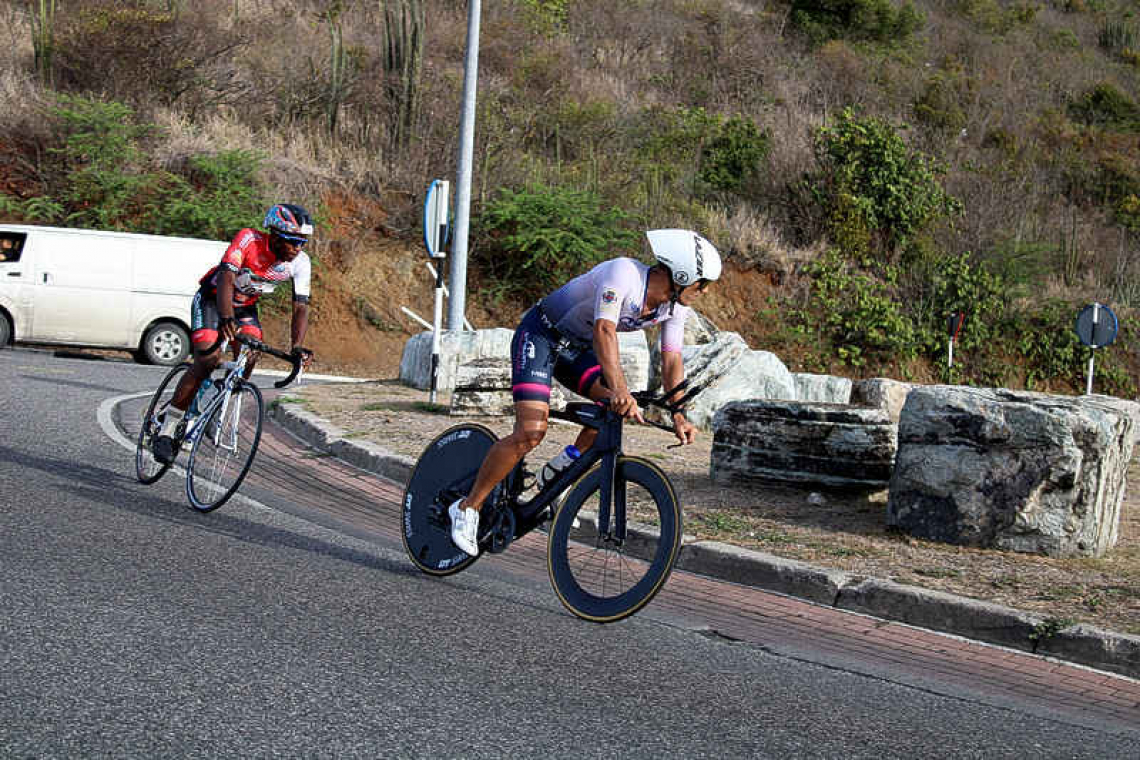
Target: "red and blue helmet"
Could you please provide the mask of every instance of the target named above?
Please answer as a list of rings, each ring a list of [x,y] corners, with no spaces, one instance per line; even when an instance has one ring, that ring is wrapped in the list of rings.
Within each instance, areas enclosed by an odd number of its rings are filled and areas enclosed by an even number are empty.
[[[307,211],[301,206],[293,204],[278,204],[273,206],[267,211],[263,224],[264,228],[279,235],[289,241],[301,243],[305,242],[314,231],[313,222]]]

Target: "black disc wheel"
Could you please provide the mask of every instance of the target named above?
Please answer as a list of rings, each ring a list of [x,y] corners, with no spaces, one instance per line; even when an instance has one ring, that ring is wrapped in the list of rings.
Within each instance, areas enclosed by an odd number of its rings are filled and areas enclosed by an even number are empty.
[[[613,500],[615,508],[624,499],[626,515],[625,535],[622,539],[615,515],[619,510],[611,508],[607,527],[599,534],[602,476],[601,467],[594,467],[576,483],[555,515],[548,537],[548,569],[555,592],[566,607],[579,617],[596,622],[612,622],[633,614],[646,605],[663,587],[672,570],[680,550],[682,533],[681,511],[674,491],[666,475],[655,464],[637,457],[619,457],[616,465]]]
[[[475,424],[463,424],[444,431],[426,447],[415,465],[404,494],[402,532],[404,545],[409,557],[418,568],[427,573],[441,576],[456,573],[471,565],[478,557],[468,555],[451,541],[449,506],[469,492],[484,459],[497,438],[488,428]],[[481,533],[487,530],[487,525],[480,525]]]
[[[161,428],[167,407],[182,377],[190,368],[189,362],[172,367],[152,397],[144,414],[136,444],[136,474],[139,481],[144,484],[151,484],[160,479],[169,469],[171,465],[161,463],[154,458],[152,450],[153,441]]]
[[[200,418],[191,435],[193,441],[187,470],[186,491],[192,507],[200,512],[210,512],[222,506],[236,491],[250,469],[260,441],[263,421],[263,400],[259,389],[251,383],[239,382],[229,396],[216,405],[206,418]]]

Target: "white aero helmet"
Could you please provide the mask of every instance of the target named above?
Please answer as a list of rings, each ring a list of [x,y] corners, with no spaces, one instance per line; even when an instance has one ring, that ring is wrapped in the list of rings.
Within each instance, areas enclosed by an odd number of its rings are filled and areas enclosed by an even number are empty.
[[[651,249],[657,261],[670,268],[674,284],[682,288],[695,284],[701,280],[716,281],[722,272],[721,258],[716,248],[705,238],[693,231],[680,229],[651,230],[646,233]]]

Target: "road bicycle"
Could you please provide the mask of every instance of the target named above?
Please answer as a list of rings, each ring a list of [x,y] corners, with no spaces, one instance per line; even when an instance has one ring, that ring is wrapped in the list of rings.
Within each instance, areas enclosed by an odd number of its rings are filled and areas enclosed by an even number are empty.
[[[260,389],[244,376],[254,352],[265,353],[292,363],[288,377],[274,383],[275,388],[282,388],[293,382],[301,372],[304,356],[302,348],[287,353],[240,333],[236,339],[240,348],[235,358],[220,365],[205,392],[196,397],[179,428],[176,439],[182,441],[179,450],[189,449],[189,458],[186,468],[186,493],[192,508],[203,513],[210,512],[222,506],[236,491],[249,471],[260,441],[264,414],[264,403]],[[153,457],[152,444],[160,429],[168,406],[183,374],[190,370],[191,364],[185,361],[171,369],[152,397],[143,418],[136,445],[136,473],[139,481],[147,485],[158,481],[174,463],[161,463]],[[220,342],[224,352],[227,343]]]
[[[676,493],[667,475],[654,462],[622,453],[622,416],[597,403],[570,403],[563,412],[551,410],[550,416],[599,430],[595,443],[570,465],[527,499],[533,475],[522,460],[488,497],[482,509],[478,537],[479,554],[471,557],[451,542],[448,506],[469,492],[484,458],[497,438],[491,430],[477,423],[464,423],[446,430],[429,444],[418,459],[406,487],[402,507],[404,546],[412,562],[421,570],[435,576],[448,576],[470,567],[483,553],[502,553],[513,541],[552,520],[547,532],[547,567],[552,586],[564,606],[577,616],[600,623],[618,621],[642,609],[663,587],[678,557],[682,535],[682,515]],[[666,401],[689,388],[686,381],[658,397],[645,392],[633,394],[641,408],[656,406],[671,414],[682,409],[702,388],[692,388],[674,402]],[[672,432],[673,426],[651,421],[656,426]]]

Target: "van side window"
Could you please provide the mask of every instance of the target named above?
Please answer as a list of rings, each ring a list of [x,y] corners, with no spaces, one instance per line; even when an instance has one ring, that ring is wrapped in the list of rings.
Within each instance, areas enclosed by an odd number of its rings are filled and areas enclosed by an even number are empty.
[[[7,263],[19,261],[26,237],[26,233],[0,232],[0,262]]]

